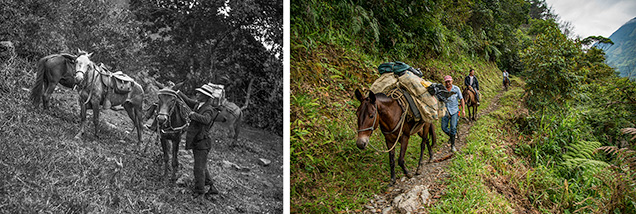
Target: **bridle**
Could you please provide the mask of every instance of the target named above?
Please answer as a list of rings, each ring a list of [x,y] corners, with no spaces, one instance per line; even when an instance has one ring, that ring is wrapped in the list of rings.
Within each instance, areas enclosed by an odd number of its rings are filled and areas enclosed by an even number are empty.
[[[83,71],[76,69],[75,76],[77,76],[77,73],[81,73],[84,77],[84,79],[80,84],[76,84],[75,83],[74,90],[76,87],[78,91],[83,89],[91,85],[96,81],[97,81],[97,77],[99,73],[95,67],[95,64],[91,62],[92,63],[88,63],[86,71]],[[91,87],[89,93],[88,97],[84,103],[82,104],[86,105],[91,100],[93,93],[93,91],[94,87]],[[87,73],[89,69],[92,69],[96,71],[94,71],[92,76],[92,80],[89,81],[89,77],[88,77]],[[77,88],[77,87],[78,85],[81,87]],[[86,84],[81,84],[81,83],[85,83]]]
[[[190,121],[188,116],[183,117],[185,121],[185,124],[181,126],[177,127],[172,127],[172,125],[170,122],[170,117],[174,112],[177,106],[177,104],[182,105],[185,103],[182,99],[182,98],[172,93],[159,91],[158,94],[163,95],[168,95],[174,97],[176,100],[170,107],[168,114],[159,112],[157,116],[164,116],[167,118],[165,122],[157,126],[161,134],[172,133],[177,133],[182,132],[185,128],[189,126]],[[167,127],[166,125],[167,122]]]
[[[375,110],[372,116],[370,117],[373,118],[374,118],[372,126],[371,126],[367,128],[357,130],[358,133],[371,130],[372,132],[375,128],[375,125],[378,117],[376,117],[377,115],[378,110],[377,105],[377,103],[374,104]]]
[[[403,113],[400,118],[400,119],[397,124],[392,131],[388,132],[383,132],[383,134],[388,134],[392,133],[396,131],[400,128],[400,130],[397,137],[395,142],[394,142],[392,147],[388,150],[382,151],[375,147],[373,144],[369,143],[369,145],[376,150],[376,151],[385,153],[393,150],[397,144],[399,140],[402,135],[402,130],[406,116],[407,112],[405,109]],[[373,131],[376,123],[378,111],[377,105],[377,101],[376,103],[374,103],[375,110],[372,116],[370,117],[375,117],[372,126],[371,126],[367,128],[357,130],[358,133],[371,130],[372,131]]]

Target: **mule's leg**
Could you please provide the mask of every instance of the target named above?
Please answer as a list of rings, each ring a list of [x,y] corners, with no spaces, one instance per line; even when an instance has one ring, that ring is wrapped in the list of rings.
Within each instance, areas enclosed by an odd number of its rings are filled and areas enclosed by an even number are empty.
[[[161,146],[163,154],[162,156],[164,164],[164,169],[163,178],[166,178],[168,175],[169,165],[168,160],[169,162],[169,156],[168,158],[169,152],[168,141],[169,140],[164,137],[161,137],[160,142],[161,140]]]
[[[182,135],[179,135],[179,136],[173,139],[172,142],[172,182],[175,182],[177,178],[176,175],[177,172],[179,168],[178,157],[179,146],[180,140],[180,136]]]
[[[99,138],[98,135],[99,129],[99,125],[100,107],[98,100],[97,102],[92,103],[93,116],[94,128],[95,132],[94,133],[95,138]]]
[[[399,158],[398,161],[398,165],[402,168],[404,173],[408,178],[412,178],[413,176],[412,174],[408,172],[407,165],[406,167],[404,158],[408,147],[408,143],[409,137],[407,132],[407,136],[402,136],[400,137],[400,141],[401,145]]]
[[[138,111],[138,109],[134,107],[132,103],[128,101],[126,101],[123,105],[124,108],[127,113],[127,114],[133,123],[133,129],[137,129],[137,133],[138,147],[141,146],[141,141],[142,143],[141,136],[141,111]]]
[[[49,99],[55,88],[55,84],[50,83],[46,83],[46,81],[45,80],[44,86],[45,90],[42,96],[43,109],[48,110],[49,106]]]
[[[82,134],[83,134],[85,125],[86,117],[86,113],[87,109],[86,104],[85,106],[81,100],[79,102],[81,108],[80,113],[80,126],[79,124],[80,129],[78,133],[77,133],[75,137],[76,139],[80,139]]]
[[[428,148],[429,158],[428,162],[430,163],[431,162],[433,158],[433,154],[432,149],[433,148],[436,146],[436,135],[434,123],[430,123],[428,134],[429,137],[430,135],[430,144],[428,144]]]
[[[390,169],[391,181],[389,185],[389,186],[393,186],[396,182],[395,169],[395,162],[394,158],[395,154],[395,150],[393,150],[389,152],[389,157]]]
[[[428,124],[427,124],[422,128],[424,128],[423,131],[418,132],[418,134],[422,139],[422,141],[420,147],[420,156],[417,169],[416,170],[416,175],[420,175],[421,167],[423,164],[423,157],[425,146],[426,146],[425,143],[427,143],[428,139],[426,137],[428,133]],[[430,163],[430,158],[429,161]]]
[[[236,120],[238,121],[235,121],[233,125],[234,133],[233,139],[236,140],[238,139],[238,137],[240,130],[240,126],[239,128],[240,124],[240,119],[240,118]]]

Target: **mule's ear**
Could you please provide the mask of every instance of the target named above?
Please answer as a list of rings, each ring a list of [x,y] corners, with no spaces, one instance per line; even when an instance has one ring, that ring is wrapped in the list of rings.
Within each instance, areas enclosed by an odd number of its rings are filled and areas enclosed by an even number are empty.
[[[165,85],[153,79],[153,82],[155,86],[156,86],[160,89],[166,88],[165,87]]]
[[[376,98],[375,94],[371,91],[369,91],[369,96],[368,96],[370,100],[370,103],[373,104],[375,103],[376,99]]]
[[[182,89],[180,88],[184,85],[185,81],[183,82],[178,83],[173,86],[173,90],[177,90]]]
[[[78,55],[80,55],[82,53],[81,49],[78,48],[77,51],[78,51]]]
[[[92,57],[93,53],[92,52],[87,55],[89,58]]]
[[[364,98],[361,92],[357,89],[355,91],[355,95],[356,99],[357,99],[362,102]]]

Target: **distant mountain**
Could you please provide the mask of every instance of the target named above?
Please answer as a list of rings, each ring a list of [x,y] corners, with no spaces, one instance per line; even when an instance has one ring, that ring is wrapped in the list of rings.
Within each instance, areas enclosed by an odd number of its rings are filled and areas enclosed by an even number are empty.
[[[606,53],[606,63],[612,67],[616,68],[621,77],[629,77],[632,79],[636,79],[636,17],[627,22],[623,25],[609,37],[614,43],[614,45],[608,46],[599,46],[604,49]]]

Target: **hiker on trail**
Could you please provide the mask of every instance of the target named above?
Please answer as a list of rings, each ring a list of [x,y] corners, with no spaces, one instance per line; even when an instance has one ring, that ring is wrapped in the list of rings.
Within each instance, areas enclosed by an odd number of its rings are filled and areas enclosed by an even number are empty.
[[[465,114],[464,107],[464,100],[460,90],[458,86],[452,85],[453,81],[452,77],[448,75],[444,77],[444,85],[446,89],[451,92],[457,92],[444,100],[447,110],[447,114],[442,117],[441,121],[442,131],[450,137],[449,141],[451,145],[451,150],[456,153],[455,143],[457,130],[459,107],[463,108],[462,109],[462,114]],[[450,124],[450,129],[448,128]]]
[[[475,75],[474,74],[474,69],[470,69],[469,75],[467,76],[466,77],[464,82],[465,86],[472,90],[475,95],[477,103],[478,106],[480,104],[480,100],[479,85],[478,81]]]
[[[207,167],[207,157],[210,150],[212,141],[207,133],[214,121],[225,122],[226,119],[215,110],[212,104],[213,98],[220,98],[221,92],[212,88],[208,83],[196,89],[196,99],[191,99],[181,92],[177,91],[178,94],[193,111],[188,115],[191,121],[187,130],[186,141],[186,149],[192,151],[194,158],[194,171],[195,185],[193,196],[197,197],[204,194],[206,195],[219,194],[218,190],[213,185],[212,180]],[[210,187],[206,194],[205,185]]]
[[[505,71],[504,69],[502,76],[503,74],[503,84],[505,84],[506,80],[510,80],[507,78],[509,78],[509,74],[506,69]]]

